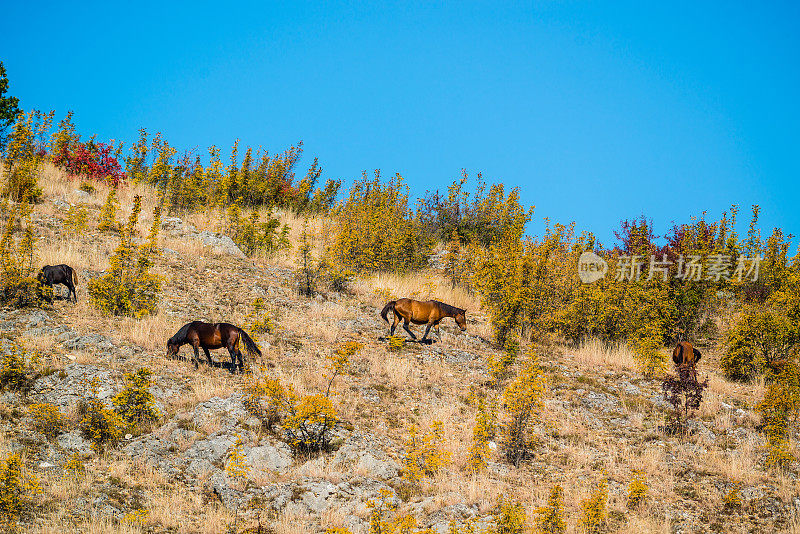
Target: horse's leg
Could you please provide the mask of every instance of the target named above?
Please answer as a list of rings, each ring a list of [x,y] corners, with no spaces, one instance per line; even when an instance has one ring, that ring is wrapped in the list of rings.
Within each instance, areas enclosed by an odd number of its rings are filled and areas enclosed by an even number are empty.
[[[422,343],[427,342],[432,342],[432,340],[427,339],[427,337],[434,323],[430,322],[428,322],[425,331],[422,338],[420,342]]]
[[[442,341],[440,330],[440,321],[438,321],[434,324],[436,333],[440,341]]]
[[[195,369],[199,369],[199,343],[195,342],[196,343],[192,343],[194,354],[194,363]]]
[[[204,352],[210,367],[213,367],[214,365],[209,349],[207,347],[203,347],[203,350]]]
[[[390,336],[393,336],[396,328],[399,322],[399,318],[395,313],[393,324],[391,325],[390,332]]]
[[[411,335],[412,339],[416,340],[417,338],[415,334],[410,330],[409,325],[409,321],[410,320],[406,319],[403,324],[403,328]]]
[[[77,303],[77,297],[75,287],[71,280],[67,280],[65,284],[69,291],[68,294],[68,300],[73,300],[74,303]]]
[[[235,374],[237,366],[236,363],[236,355],[237,349],[236,349],[234,344],[233,343],[229,343],[227,348],[230,354],[232,367],[231,372]]]

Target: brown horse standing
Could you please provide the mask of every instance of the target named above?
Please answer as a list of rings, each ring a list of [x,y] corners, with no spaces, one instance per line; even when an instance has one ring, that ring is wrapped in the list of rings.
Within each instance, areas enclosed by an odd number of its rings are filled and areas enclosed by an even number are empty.
[[[381,312],[382,318],[389,323],[388,314],[391,310],[394,314],[394,320],[390,332],[390,336],[394,334],[397,325],[402,318],[403,328],[416,340],[416,336],[409,328],[409,323],[427,325],[421,342],[430,341],[426,338],[431,328],[435,327],[440,340],[439,322],[446,317],[453,317],[462,332],[466,330],[465,310],[435,300],[421,301],[405,298],[388,302]]]
[[[673,351],[672,359],[677,369],[681,369],[690,368],[696,376],[695,366],[701,357],[701,353],[688,342],[679,342]]]
[[[180,347],[185,344],[191,344],[194,350],[194,362],[195,368],[199,368],[199,347],[203,349],[209,364],[213,365],[209,349],[227,348],[231,357],[231,363],[235,372],[238,358],[239,372],[243,371],[243,360],[242,353],[239,348],[239,342],[242,341],[249,355],[256,355],[261,356],[261,351],[247,333],[238,327],[227,323],[206,323],[199,321],[194,321],[185,325],[173,336],[167,342],[167,355],[177,356]]]

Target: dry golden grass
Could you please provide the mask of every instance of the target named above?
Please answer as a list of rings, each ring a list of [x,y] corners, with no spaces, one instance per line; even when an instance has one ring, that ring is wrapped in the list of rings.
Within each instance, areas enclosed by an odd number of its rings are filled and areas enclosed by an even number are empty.
[[[636,364],[633,351],[624,343],[609,344],[593,338],[581,343],[580,347],[570,352],[574,355],[575,360],[587,366],[594,367],[606,367],[629,370],[636,370]]]
[[[453,288],[449,280],[443,276],[432,271],[422,271],[408,274],[384,273],[376,273],[353,281],[352,288],[360,300],[380,308],[389,300],[406,297],[418,300],[438,300],[467,310],[468,319],[472,317],[472,312],[479,313],[481,309],[480,302],[477,295],[471,294],[459,286]]]

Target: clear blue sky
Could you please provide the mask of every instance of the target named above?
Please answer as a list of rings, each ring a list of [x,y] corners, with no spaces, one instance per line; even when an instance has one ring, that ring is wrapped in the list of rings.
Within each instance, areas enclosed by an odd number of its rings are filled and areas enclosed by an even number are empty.
[[[742,206],[741,229],[746,229],[750,203],[760,203],[764,233],[776,226],[800,234],[800,106],[800,4],[787,2],[538,2],[497,7],[498,2],[409,4],[262,2],[248,4],[148,2],[7,2],[3,7],[0,55],[10,78],[10,94],[20,97],[23,108],[74,110],[81,134],[132,141],[139,127],[161,132],[181,150],[213,144],[227,148],[238,137],[243,144],[262,145],[273,153],[303,139],[306,166],[318,155],[326,177],[342,178],[347,185],[366,168],[401,173],[418,196],[426,189],[445,188],[464,169],[521,189],[523,202],[537,206],[530,233],[540,233],[542,216],[592,230],[608,245],[620,220],[644,213],[653,219],[658,233],[705,210],[715,219],[733,202]]]

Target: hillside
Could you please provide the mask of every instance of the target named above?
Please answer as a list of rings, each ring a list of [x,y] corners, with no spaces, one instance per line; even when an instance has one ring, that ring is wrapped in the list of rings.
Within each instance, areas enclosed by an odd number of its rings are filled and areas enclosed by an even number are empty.
[[[104,271],[119,238],[94,231],[107,189],[87,193],[51,167],[40,180],[45,195],[34,211],[40,264],[68,263],[78,271],[78,304],[58,299],[50,309],[0,310],[4,355],[10,353],[12,339],[41,354],[46,375],[35,380],[27,393],[6,391],[0,395],[1,445],[4,452],[21,451],[26,468],[39,479],[41,490],[34,513],[17,527],[27,532],[323,532],[330,527],[369,532],[370,500],[397,505],[386,517],[411,514],[419,527],[444,533],[474,517],[478,533],[492,527],[501,497],[522,503],[531,528],[553,485],[562,485],[568,532],[580,532],[581,504],[607,476],[610,532],[798,532],[800,484],[792,471],[782,474],[763,468],[764,444],[753,407],[764,395],[764,385],[727,382],[718,372],[718,354],[706,347],[698,371],[710,384],[688,436],[669,435],[663,429],[670,406],[663,399],[660,380],[643,378],[625,346],[609,349],[590,343],[577,349],[555,344],[535,348],[546,379],[545,401],[534,427],[535,447],[517,468],[504,461],[494,440],[487,470],[474,475],[467,467],[478,397],[497,398],[498,389],[486,361],[500,356],[477,298],[455,290],[433,269],[412,275],[359,278],[347,292],[322,291],[311,297],[300,296],[294,276],[300,221],[289,217],[293,250],[248,259],[219,234],[215,213],[163,219],[154,271],[165,280],[156,315],[139,320],[104,316],[89,304],[86,282]],[[292,450],[281,431],[269,431],[243,404],[245,388],[262,377],[278,378],[301,395],[326,393],[328,356],[348,340],[364,345],[352,356],[349,372],[333,379],[330,398],[342,423],[335,428],[332,450],[307,455]],[[166,340],[191,320],[245,324],[257,298],[262,298],[275,331],[257,336],[264,359],[248,361],[252,375],[233,375],[223,366],[193,368],[189,346],[181,349],[182,360],[166,359]],[[124,374],[150,368],[159,419],[140,433],[125,435],[119,445],[98,454],[77,428],[79,399],[88,395],[94,378],[97,398],[107,403],[124,387]],[[378,313],[389,296],[410,296],[411,291],[468,308],[468,332],[461,335],[450,318],[442,324],[442,340],[429,345],[409,343],[395,353],[381,337],[388,332]],[[407,492],[401,476],[411,428],[430,429],[435,421],[442,421],[442,449],[452,456],[437,473],[423,478],[419,491]],[[53,440],[34,430],[28,406],[44,402],[56,405],[69,419],[68,427]],[[122,218],[128,214],[136,191],[145,198],[139,229],[145,234],[155,196],[146,186],[121,189]],[[650,490],[643,505],[627,508],[628,487],[637,469]],[[80,235],[65,226],[72,205],[88,209],[88,229]],[[244,458],[244,480],[235,478],[226,467],[234,450]],[[86,472],[72,476],[66,468],[77,452]],[[319,238],[331,223],[318,219],[309,225]],[[213,352],[217,363],[228,359],[224,351]]]

